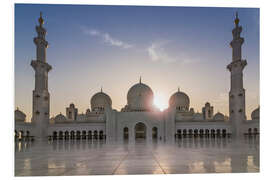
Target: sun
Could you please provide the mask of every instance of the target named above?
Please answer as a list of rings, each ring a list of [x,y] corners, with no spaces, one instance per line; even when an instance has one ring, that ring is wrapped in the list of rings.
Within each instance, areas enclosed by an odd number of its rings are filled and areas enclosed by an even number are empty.
[[[168,107],[168,103],[166,99],[163,94],[159,93],[156,93],[154,97],[154,104],[156,107],[162,111]]]

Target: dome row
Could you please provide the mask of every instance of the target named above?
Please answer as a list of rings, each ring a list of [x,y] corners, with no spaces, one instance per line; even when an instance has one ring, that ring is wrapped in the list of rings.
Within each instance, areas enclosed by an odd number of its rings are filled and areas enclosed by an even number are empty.
[[[152,90],[149,86],[145,84],[140,82],[132,86],[129,90],[127,94],[127,107],[129,110],[136,111],[145,111],[153,109],[153,103],[154,95]],[[190,101],[188,95],[183,92],[181,92],[178,88],[178,92],[175,93],[170,97],[169,102],[170,107],[175,107],[180,109],[187,110],[189,109]],[[112,105],[112,101],[110,97],[105,93],[101,91],[101,92],[96,93],[91,99],[91,107],[92,111],[103,109],[106,107],[111,107]]]

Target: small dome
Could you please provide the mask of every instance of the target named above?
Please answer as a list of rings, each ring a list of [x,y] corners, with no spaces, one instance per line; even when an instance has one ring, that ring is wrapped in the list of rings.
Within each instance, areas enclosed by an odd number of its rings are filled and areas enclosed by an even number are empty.
[[[75,108],[75,107],[74,103],[71,103],[69,107],[71,108]]]
[[[86,114],[89,114],[90,113],[90,109],[89,108],[86,110]]]
[[[224,121],[225,120],[225,116],[221,113],[219,112],[215,114],[213,118],[214,120],[219,121]]]
[[[201,113],[197,112],[193,114],[193,119],[195,120],[199,120],[203,119],[203,115]]]
[[[145,84],[140,82],[132,86],[129,90],[127,96],[127,100],[128,108],[132,111],[143,111],[152,110],[153,108],[153,92],[151,88]]]
[[[259,107],[255,109],[251,114],[252,121],[253,120],[259,120],[260,116],[260,108]]]
[[[24,122],[25,122],[26,115],[21,111],[18,109],[16,110],[15,111],[15,121]]]
[[[60,113],[61,114],[59,114],[54,118],[54,122],[57,123],[62,123],[67,121],[65,120],[67,120],[65,116]]]
[[[178,88],[178,91],[171,96],[169,100],[169,103],[170,107],[174,107],[180,110],[183,110],[188,111],[189,109],[190,101],[188,95],[183,92],[181,92]]]
[[[103,111],[105,107],[111,107],[112,105],[112,101],[110,97],[105,93],[104,94],[101,90],[101,92],[99,92],[92,96],[91,101],[91,107],[92,111]]]

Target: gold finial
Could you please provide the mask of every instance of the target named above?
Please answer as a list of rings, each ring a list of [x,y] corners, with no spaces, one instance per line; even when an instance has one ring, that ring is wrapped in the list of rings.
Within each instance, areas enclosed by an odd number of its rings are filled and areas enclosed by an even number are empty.
[[[44,23],[44,21],[42,17],[42,12],[40,12],[40,16],[38,20],[41,27]]]
[[[236,12],[236,17],[234,21],[236,26],[237,25],[238,26],[240,20],[239,20],[238,16],[238,12]]]

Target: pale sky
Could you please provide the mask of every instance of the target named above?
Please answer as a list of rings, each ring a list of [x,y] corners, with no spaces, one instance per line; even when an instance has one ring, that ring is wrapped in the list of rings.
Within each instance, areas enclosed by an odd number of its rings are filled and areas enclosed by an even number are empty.
[[[231,49],[228,45],[232,39],[231,31],[233,27],[234,14],[237,10],[243,30],[242,35],[245,39],[242,49],[243,59],[247,60],[248,64],[244,71],[244,86],[246,90],[246,109],[248,120],[251,113],[259,104],[259,8],[208,8],[121,6],[59,5],[37,5],[15,4],[15,106],[26,113],[29,122],[32,112],[32,92],[34,88],[34,71],[30,65],[31,60],[35,58],[35,46],[32,39],[36,36],[35,28],[40,11],[43,12],[45,23],[44,25],[48,32],[46,37],[49,44],[47,51],[47,61],[53,68],[49,75],[49,91],[51,95],[51,117],[61,112],[65,114],[65,109],[70,103],[74,103],[80,113],[90,107],[90,98],[103,87],[103,91],[111,97],[113,108],[119,110],[127,104],[126,98],[129,88],[140,81],[138,77],[142,76],[142,82],[151,87],[154,93],[155,99],[159,101],[159,106],[166,107],[170,96],[179,88],[189,96],[192,108],[200,112],[206,102],[210,102],[214,107],[215,114],[218,111],[228,115],[228,95],[230,83],[230,73],[225,68],[231,61]]]

